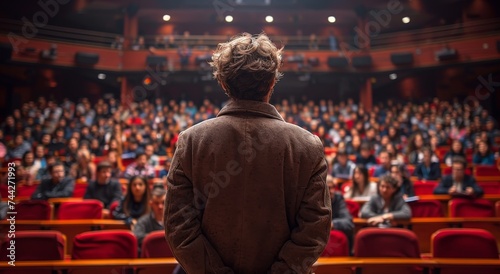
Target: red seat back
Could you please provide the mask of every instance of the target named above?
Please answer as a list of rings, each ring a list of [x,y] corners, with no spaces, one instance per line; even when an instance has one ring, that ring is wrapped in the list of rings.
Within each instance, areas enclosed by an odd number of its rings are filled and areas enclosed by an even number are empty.
[[[168,243],[165,238],[165,233],[162,229],[161,231],[154,231],[145,236],[143,240],[142,245],[141,257],[146,258],[156,258],[173,257],[173,254]]]
[[[16,192],[16,196],[17,198],[22,197],[31,197],[33,193],[34,193],[38,186],[38,184],[35,184],[31,185],[22,185],[17,187]]]
[[[433,193],[434,188],[438,185],[438,182],[436,181],[424,181],[426,182],[420,181],[415,181],[413,185],[414,189],[415,195],[432,195]]]
[[[132,232],[125,230],[103,230],[101,231],[90,231],[79,234],[74,238],[72,255],[72,259],[117,259],[136,258],[138,249],[137,244],[137,240]]]
[[[463,228],[449,228],[445,229],[441,229],[434,233],[431,238],[431,252],[433,257],[438,258],[481,258],[498,259],[498,249],[495,237],[489,232],[483,229]],[[466,268],[468,267],[463,267],[441,269],[440,273],[445,274],[457,274],[476,273],[487,274],[500,273],[498,269],[483,269],[476,267]]]
[[[436,200],[419,200],[414,202],[410,202],[409,205],[411,209],[412,214],[412,218],[436,217],[444,217],[442,207],[440,202]]]
[[[96,200],[92,200],[88,199],[90,200],[86,200],[71,202],[65,202],[60,204],[58,211],[58,219],[62,220],[79,219],[102,219],[102,213],[103,205],[101,201]]]
[[[500,176],[500,171],[496,166],[486,165],[476,165],[476,176]]]
[[[83,198],[85,194],[88,184],[86,183],[75,183],[74,191],[72,197],[79,198]]]
[[[1,261],[10,261],[9,257],[7,257],[9,250],[6,249],[10,247],[10,240],[15,240],[15,261],[30,261],[53,260],[63,260],[65,255],[66,238],[60,231],[38,231],[26,230],[24,231],[16,231],[15,239],[11,239],[6,235],[5,239],[2,243],[0,253]]]
[[[449,203],[449,211],[450,217],[495,217],[495,212],[494,205],[489,201],[485,199],[452,199]]]
[[[500,201],[498,201],[495,203],[496,215],[498,217],[500,217]]]
[[[484,194],[500,194],[500,182],[479,182],[477,183],[483,190]]]
[[[331,230],[329,240],[325,249],[321,255],[321,257],[345,257],[349,256],[349,247],[348,240],[344,233],[340,231],[335,230]]]
[[[358,202],[351,200],[345,200],[346,204],[346,206],[348,210],[353,218],[357,218],[359,214],[360,206]]]
[[[48,220],[52,219],[52,210],[53,206],[46,201],[40,200],[24,200],[19,202],[16,206],[17,217],[15,218],[22,220]]]
[[[354,248],[356,257],[395,257],[420,258],[420,251],[417,237],[414,232],[406,229],[394,228],[386,228],[382,229],[378,228],[363,228],[356,234]]]
[[[110,211],[109,218],[112,219],[113,219],[113,215],[112,214],[113,212],[120,203],[120,201],[116,200],[114,201],[113,201],[109,207],[109,213]]]

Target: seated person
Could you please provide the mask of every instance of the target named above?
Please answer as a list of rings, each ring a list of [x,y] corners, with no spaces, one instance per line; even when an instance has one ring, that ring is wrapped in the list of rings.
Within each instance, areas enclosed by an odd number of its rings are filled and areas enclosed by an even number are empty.
[[[464,151],[463,144],[458,140],[454,140],[452,143],[452,145],[450,151],[447,152],[444,157],[444,163],[449,166],[453,165],[452,164],[452,159],[457,156],[462,156],[460,157],[466,158],[465,152]]]
[[[97,166],[96,176],[96,180],[89,182],[83,199],[96,199],[101,201],[107,210],[113,201],[117,200],[121,200],[122,195],[122,191],[121,186],[119,182],[111,179],[111,172],[112,168],[110,163],[106,161],[101,161]]]
[[[483,165],[494,165],[495,163],[495,157],[493,153],[491,151],[488,144],[484,141],[480,141],[479,143],[477,152],[474,154],[473,161],[474,164]]]
[[[166,190],[162,187],[154,187],[149,201],[149,205],[151,209],[150,214],[145,215],[139,218],[133,230],[133,234],[134,233],[138,241],[139,249],[142,245],[142,242],[145,236],[151,232],[160,230],[164,230],[163,216],[163,212],[166,195]]]
[[[351,177],[354,168],[354,164],[348,159],[347,154],[345,150],[339,150],[337,153],[336,158],[336,162],[333,166],[332,172],[331,174],[334,178],[338,178],[347,179]]]
[[[139,176],[134,176],[129,179],[127,187],[127,192],[125,196],[121,199],[120,203],[111,214],[112,214],[113,218],[119,220],[124,220],[126,224],[133,228],[139,218],[149,213],[150,209],[148,205],[149,201],[149,194],[150,190],[149,188],[147,179],[143,177]]]
[[[50,198],[62,198],[71,197],[74,191],[75,183],[74,179],[69,177],[65,177],[65,169],[64,164],[60,162],[57,162],[50,166],[49,166],[48,170],[50,173],[51,177],[46,179],[42,180],[35,191],[32,195],[31,199],[46,200]]]
[[[398,183],[398,187],[403,198],[404,199],[415,196],[413,185],[408,176],[407,175],[408,173],[405,166],[402,164],[396,164],[391,166],[391,176],[396,179]]]
[[[407,220],[411,218],[411,210],[410,208],[403,198],[398,187],[398,183],[396,179],[390,175],[385,175],[380,178],[378,185],[378,194],[374,196],[366,203],[363,206],[360,213],[360,218],[367,218],[368,225],[375,226],[390,226],[391,220]]]
[[[354,169],[352,177],[352,186],[345,188],[344,199],[365,200],[369,200],[371,196],[376,195],[377,191],[377,184],[369,181],[368,170],[364,165],[358,164]]]
[[[389,153],[385,150],[382,150],[379,154],[379,158],[380,164],[375,170],[373,176],[376,177],[380,177],[386,174],[389,174],[390,172],[391,164],[390,157]]]
[[[156,177],[155,176],[155,171],[153,167],[147,163],[147,158],[146,154],[142,153],[137,155],[135,159],[135,162],[130,164],[126,169],[124,173],[124,177],[128,179],[134,176],[140,176],[144,177],[148,179]]]
[[[376,165],[376,160],[374,156],[371,152],[371,148],[369,144],[365,142],[364,144],[363,142],[360,148],[360,153],[357,155],[356,160],[356,164],[361,164],[367,167],[368,169],[371,165],[372,166]]]
[[[458,156],[453,158],[452,163],[452,174],[443,177],[438,186],[434,189],[433,194],[442,194],[457,195],[455,194],[467,195],[473,197],[483,196],[483,191],[481,187],[477,185],[475,179],[471,176],[465,174],[466,162],[464,158]]]
[[[334,192],[331,196],[332,214],[332,230],[337,230],[343,232],[346,236],[349,242],[350,250],[352,249],[354,230],[354,225],[352,217],[348,210],[342,194],[338,192]]]
[[[149,144],[145,145],[144,153],[146,154],[148,164],[154,167],[159,165],[159,160],[158,156],[154,154],[154,147],[152,144]]]
[[[427,147],[423,149],[423,158],[422,162],[417,165],[414,171],[413,175],[418,177],[419,180],[439,180],[441,177],[441,171],[440,164],[435,162],[431,162],[432,153],[431,149]]]
[[[70,175],[78,181],[79,180],[84,181],[82,182],[87,182],[95,180],[95,173],[96,168],[94,164],[91,159],[90,152],[84,149],[80,149],[77,154],[76,163],[71,164]]]

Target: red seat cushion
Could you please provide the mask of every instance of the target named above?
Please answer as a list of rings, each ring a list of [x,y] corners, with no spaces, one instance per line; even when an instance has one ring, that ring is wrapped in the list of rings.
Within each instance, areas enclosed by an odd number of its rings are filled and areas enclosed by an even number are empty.
[[[424,181],[426,182],[420,181],[415,181],[413,185],[414,189],[415,195],[432,195],[433,193],[434,188],[438,185],[438,182],[436,181]]]
[[[417,200],[419,201],[411,202],[409,203],[412,213],[412,218],[435,217],[444,217],[442,207],[440,202],[436,200]]]
[[[450,217],[494,217],[495,213],[494,205],[490,201],[483,199],[476,199],[472,200],[468,199],[452,199],[449,203],[449,211]]]
[[[15,239],[11,239],[6,236],[1,246],[0,255],[2,261],[6,261],[10,260],[7,256],[8,248],[10,244],[10,240],[15,240],[15,261],[28,261],[51,260],[63,260],[65,255],[66,238],[61,232],[55,231],[35,231],[27,230],[25,231],[16,231],[15,235]]]
[[[95,200],[81,200],[83,201],[67,202],[61,203],[58,210],[58,219],[62,220],[79,219],[102,219],[102,213],[103,205],[101,201]]]
[[[173,257],[173,254],[168,243],[165,238],[165,231],[155,231],[148,234],[143,240],[142,246],[141,257],[146,258],[154,258]]]
[[[104,230],[102,231],[92,231],[79,234],[74,238],[73,246],[72,259],[115,259],[136,258],[138,250],[137,244],[137,240],[131,231],[125,230]]]
[[[19,202],[16,206],[17,217],[15,218],[22,220],[50,220],[52,217],[52,206],[47,201],[39,200],[24,200]]]
[[[84,183],[76,183],[75,186],[74,191],[72,197],[79,198],[83,198],[85,194],[88,184]]]
[[[476,176],[500,176],[500,171],[496,166],[486,165],[476,165]]]
[[[416,258],[420,258],[420,251],[417,237],[414,232],[406,229],[394,228],[386,228],[382,229],[378,228],[363,228],[356,234],[355,243],[355,257],[397,257]]]
[[[344,257],[349,256],[349,247],[348,240],[344,233],[340,231],[332,230],[330,233],[329,241],[328,242],[325,249],[321,255],[321,257],[339,257],[337,256]]]
[[[352,217],[357,218],[359,214],[360,206],[358,202],[351,200],[345,200],[346,204],[346,206]]]

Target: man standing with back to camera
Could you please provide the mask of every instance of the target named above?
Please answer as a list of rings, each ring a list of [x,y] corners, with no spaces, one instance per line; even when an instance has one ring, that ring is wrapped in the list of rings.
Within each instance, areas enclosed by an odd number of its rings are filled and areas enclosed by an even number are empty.
[[[319,138],[297,126],[285,122],[278,112],[269,102],[274,87],[281,75],[281,51],[263,34],[254,36],[245,33],[219,45],[212,57],[215,78],[232,101],[220,111],[217,117],[198,124],[180,134],[168,177],[168,189],[165,210],[165,224],[166,238],[176,258],[187,273],[310,273],[312,265],[324,250],[329,237],[331,217],[331,205],[328,188],[326,184],[327,165],[322,144]]]

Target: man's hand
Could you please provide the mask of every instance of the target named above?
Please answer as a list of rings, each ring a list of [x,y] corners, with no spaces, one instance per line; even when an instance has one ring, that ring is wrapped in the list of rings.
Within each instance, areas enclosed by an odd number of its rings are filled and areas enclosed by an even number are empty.
[[[377,226],[379,224],[383,223],[385,221],[383,217],[381,216],[374,216],[376,217],[369,218],[367,221],[370,226]]]
[[[474,195],[474,189],[471,187],[467,187],[465,190],[465,194],[470,195],[470,196]]]
[[[456,186],[452,186],[452,188],[451,186],[448,192],[450,195],[453,194],[457,193],[457,189]]]

